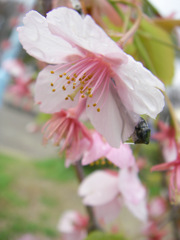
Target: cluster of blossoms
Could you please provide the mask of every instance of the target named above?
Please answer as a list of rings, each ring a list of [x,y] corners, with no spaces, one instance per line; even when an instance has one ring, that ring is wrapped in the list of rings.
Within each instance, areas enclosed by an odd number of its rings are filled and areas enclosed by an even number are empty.
[[[86,104],[85,110],[88,118],[96,130],[114,147],[119,147],[120,143],[126,141],[132,134],[141,114],[146,114],[153,118],[163,109],[164,103],[164,97],[160,90],[164,90],[164,85],[140,63],[135,61],[132,57],[124,53],[122,49],[112,40],[105,33],[94,21],[91,17],[87,15],[83,18],[74,10],[63,7],[53,10],[48,13],[46,18],[35,11],[30,11],[24,19],[24,26],[18,28],[20,42],[28,53],[39,60],[52,64],[48,66],[40,72],[36,82],[35,93],[35,102],[40,105],[40,111],[47,113],[55,113],[65,109],[73,108],[78,105],[80,98],[86,98]]]
[[[180,185],[180,146],[177,142],[175,138],[175,130],[173,127],[166,124],[162,122],[159,122],[158,126],[159,126],[160,131],[157,133],[153,135],[153,138],[159,141],[161,141],[162,152],[164,159],[167,162],[152,167],[152,171],[168,171],[169,175],[169,196],[172,203],[179,203]]]
[[[50,140],[62,150],[66,151],[66,167],[80,160],[83,166],[100,159],[107,159],[120,169],[119,171],[100,170],[93,173],[83,180],[80,185],[78,193],[83,199],[83,204],[93,207],[94,213],[101,224],[107,223],[117,217],[120,209],[124,205],[138,218],[143,221],[147,220],[146,190],[138,178],[138,169],[130,146],[124,143],[133,133],[140,119],[140,115],[145,114],[153,118],[164,108],[164,98],[162,92],[164,88],[163,83],[141,64],[125,53],[94,21],[90,16],[81,17],[76,11],[65,7],[61,7],[50,11],[45,18],[35,11],[30,11],[24,19],[24,26],[18,28],[20,41],[27,53],[39,60],[50,64],[39,73],[35,86],[35,102],[39,105],[41,112],[53,114],[51,118],[44,126],[42,130],[44,134],[44,144]],[[87,219],[74,212],[69,212],[60,223],[59,228],[65,235],[64,239],[71,239],[71,234],[78,237],[73,239],[84,239],[86,235]],[[79,119],[87,118],[95,129],[88,129]]]

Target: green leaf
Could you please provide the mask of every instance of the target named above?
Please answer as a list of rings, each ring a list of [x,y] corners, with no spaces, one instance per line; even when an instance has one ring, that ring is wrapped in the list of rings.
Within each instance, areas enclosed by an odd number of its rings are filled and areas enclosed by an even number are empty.
[[[105,233],[96,231],[94,232],[93,232],[90,234],[88,236],[85,240],[126,240],[128,239],[123,236],[118,234],[113,234]]]
[[[174,61],[175,55],[172,41],[170,36],[169,33],[151,21],[149,21],[145,19],[143,19],[141,23],[138,31],[135,36],[134,40],[134,44],[135,44],[141,60],[147,68],[151,71],[167,85],[169,85],[172,83],[172,79],[174,75]]]

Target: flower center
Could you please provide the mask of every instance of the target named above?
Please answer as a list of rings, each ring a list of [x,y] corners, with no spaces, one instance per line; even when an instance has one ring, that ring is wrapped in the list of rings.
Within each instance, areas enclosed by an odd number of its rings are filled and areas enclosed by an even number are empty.
[[[94,107],[97,107],[97,112],[100,112],[100,108],[98,105],[99,101],[103,98],[103,103],[105,100],[104,93],[108,91],[110,78],[110,66],[105,62],[101,56],[91,56],[63,65],[59,67],[50,73],[53,74],[57,71],[61,72],[55,82],[51,82],[52,92],[56,91],[57,87],[64,91],[68,90],[67,91],[68,93],[64,100],[71,100],[73,101],[76,96],[80,94],[81,98],[86,98],[84,97],[95,99],[94,103],[90,104]],[[56,88],[54,86],[57,81]],[[86,107],[90,107],[89,103]],[[101,100],[101,107],[103,106]],[[63,81],[58,81],[61,79]],[[98,98],[97,95],[97,91],[98,93]]]

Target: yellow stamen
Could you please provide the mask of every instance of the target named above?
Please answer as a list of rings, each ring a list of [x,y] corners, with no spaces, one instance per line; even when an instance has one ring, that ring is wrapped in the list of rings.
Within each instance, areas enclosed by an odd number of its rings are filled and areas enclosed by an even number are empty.
[[[85,98],[85,96],[83,95],[81,95],[81,98]]]
[[[61,78],[64,76],[62,74],[58,76]]]
[[[66,88],[63,84],[62,88],[65,92]]]
[[[63,75],[66,75],[66,73],[63,73]]]
[[[89,103],[87,106],[88,107],[90,107]]]
[[[80,89],[80,85],[79,87],[77,87],[75,91],[71,94],[68,95],[68,98],[69,96],[72,101],[74,101],[75,96],[76,96]]]
[[[93,94],[89,94],[89,97],[92,98],[93,96]]]
[[[94,108],[97,104],[95,103],[93,104]]]
[[[54,86],[53,82],[52,84],[51,82],[51,86]]]
[[[68,76],[65,78],[68,80],[71,78]]]
[[[66,97],[65,100],[68,100],[70,98]]]
[[[57,89],[52,89],[52,92],[55,92],[56,90]]]
[[[100,108],[97,108],[97,112],[100,112]]]
[[[49,72],[52,74],[54,74],[54,71]]]
[[[73,86],[73,89],[77,88],[75,87],[77,86]]]
[[[67,81],[67,84],[70,84],[71,82],[72,81]]]

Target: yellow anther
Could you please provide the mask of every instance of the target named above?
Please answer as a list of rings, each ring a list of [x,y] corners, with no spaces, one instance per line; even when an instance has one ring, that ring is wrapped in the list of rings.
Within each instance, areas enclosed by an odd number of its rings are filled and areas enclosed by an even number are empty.
[[[100,112],[100,108],[97,108],[97,112]]]
[[[77,86],[73,86],[73,89],[77,88],[75,87]]]
[[[58,76],[61,78],[64,76],[62,74]]]
[[[66,97],[65,100],[68,100],[70,98]]]
[[[87,106],[88,107],[90,107],[89,103]]]
[[[86,78],[85,81],[88,81],[90,79]]]
[[[83,95],[81,95],[81,98],[85,98],[85,96]]]
[[[89,97],[92,98],[93,96],[93,94],[89,94]]]
[[[80,91],[81,95],[83,92],[81,89]]]
[[[83,79],[87,78],[86,77],[85,74],[82,78]]]
[[[51,86],[54,86],[53,82],[52,84],[51,82]]]
[[[65,78],[68,80],[71,78],[68,76]]]
[[[73,77],[70,79],[73,81],[75,81],[75,78]]]
[[[91,79],[93,75],[89,75],[88,78],[89,79]]]
[[[81,84],[85,84],[84,80],[83,82],[82,80]]]
[[[65,92],[66,88],[65,85],[64,87],[63,85],[62,88]]]
[[[52,89],[52,92],[55,92],[56,90],[57,89]]]
[[[93,88],[88,88],[89,91],[93,90],[91,89]]]
[[[79,81],[82,81],[82,78],[79,78]]]
[[[83,90],[84,87],[82,86],[81,85],[80,90]]]
[[[93,104],[94,108],[97,104],[95,103]]]
[[[73,85],[76,85],[76,83],[73,83]]]
[[[63,75],[66,75],[66,73],[63,73]]]
[[[67,81],[67,84],[70,84],[71,82],[72,81]]]
[[[75,72],[74,77],[77,78],[77,74]]]
[[[54,74],[54,71],[49,72],[52,74]]]

